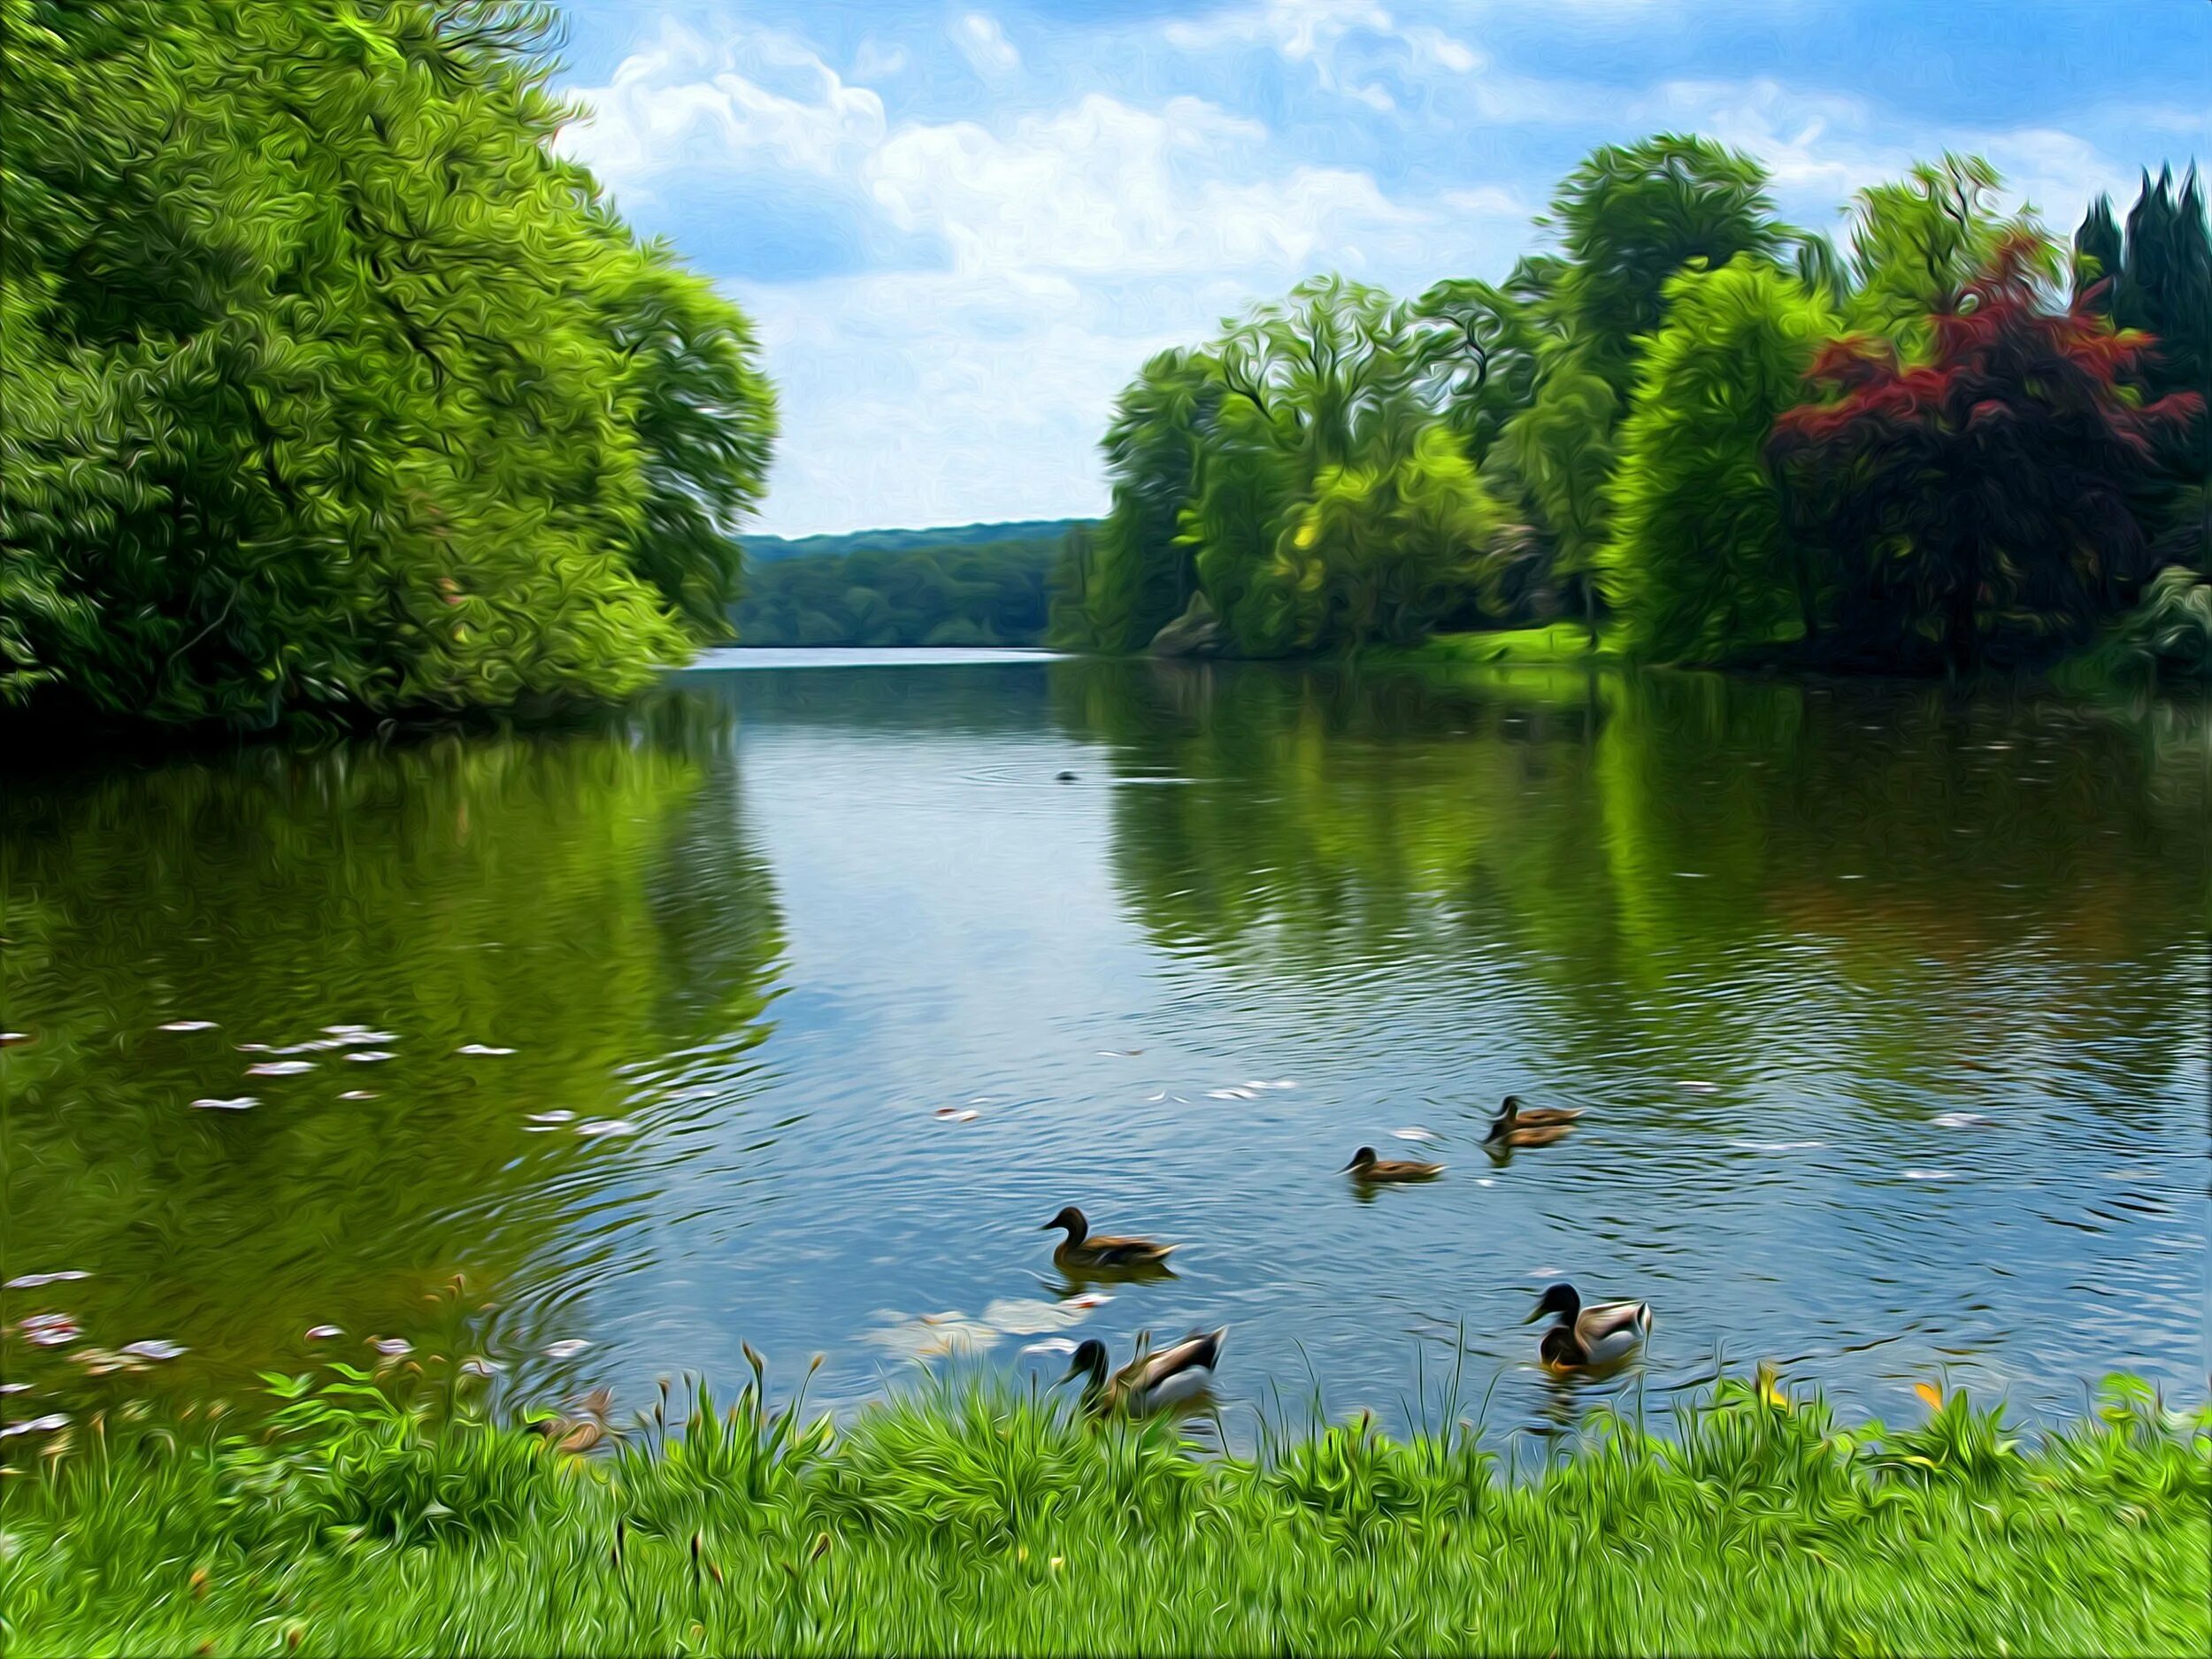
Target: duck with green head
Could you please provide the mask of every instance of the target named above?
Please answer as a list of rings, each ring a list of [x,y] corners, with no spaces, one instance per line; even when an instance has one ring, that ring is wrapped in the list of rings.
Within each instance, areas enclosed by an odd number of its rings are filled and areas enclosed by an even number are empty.
[[[1079,1346],[1062,1383],[1082,1376],[1084,1409],[1096,1415],[1144,1415],[1191,1402],[1209,1389],[1227,1333],[1225,1325],[1210,1333],[1195,1333],[1156,1354],[1150,1350],[1148,1332],[1141,1336],[1133,1361],[1110,1377],[1108,1351],[1102,1340],[1088,1338]]]
[[[1556,1321],[1540,1339],[1539,1358],[1546,1368],[1558,1374],[1601,1369],[1624,1361],[1644,1342],[1654,1325],[1649,1304],[1640,1301],[1625,1301],[1585,1306],[1573,1285],[1562,1283],[1549,1286],[1525,1324],[1552,1316]]]
[[[1166,1258],[1179,1247],[1136,1238],[1091,1235],[1087,1217],[1078,1207],[1065,1206],[1039,1230],[1063,1230],[1066,1236],[1054,1250],[1054,1261],[1064,1271],[1106,1269],[1138,1270],[1165,1267]]]

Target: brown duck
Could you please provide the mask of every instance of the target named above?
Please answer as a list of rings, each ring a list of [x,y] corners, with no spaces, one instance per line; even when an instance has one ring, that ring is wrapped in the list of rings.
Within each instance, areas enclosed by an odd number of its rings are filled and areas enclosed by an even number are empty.
[[[1092,1268],[1142,1268],[1164,1264],[1176,1246],[1136,1238],[1091,1235],[1085,1213],[1072,1205],[1064,1207],[1039,1230],[1064,1230],[1067,1236],[1054,1250],[1054,1262],[1064,1270]]]
[[[1440,1164],[1412,1160],[1380,1160],[1372,1146],[1362,1146],[1341,1172],[1351,1174],[1357,1182],[1401,1183],[1429,1180],[1444,1171],[1445,1166]]]
[[[1579,1109],[1556,1108],[1525,1108],[1518,1095],[1507,1095],[1486,1137],[1485,1144],[1495,1149],[1544,1146],[1563,1139],[1582,1114]]]

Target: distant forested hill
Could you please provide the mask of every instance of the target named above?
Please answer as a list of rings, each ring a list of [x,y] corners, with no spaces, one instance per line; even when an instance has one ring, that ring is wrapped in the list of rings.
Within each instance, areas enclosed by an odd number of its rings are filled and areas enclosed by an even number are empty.
[[[844,556],[864,550],[910,552],[924,549],[987,545],[1016,541],[1056,540],[1085,519],[1000,522],[915,529],[880,529],[794,538],[748,534],[741,538],[743,556],[749,567],[795,558]]]
[[[1085,521],[1059,519],[917,530],[884,530],[797,539],[745,537],[746,590],[734,615],[741,646],[867,646],[1018,645],[1041,643],[1047,626],[1048,585],[1068,534]]]

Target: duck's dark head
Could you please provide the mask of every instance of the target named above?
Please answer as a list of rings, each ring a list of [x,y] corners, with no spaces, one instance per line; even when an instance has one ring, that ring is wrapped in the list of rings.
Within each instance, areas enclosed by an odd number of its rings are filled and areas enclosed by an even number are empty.
[[[1076,1347],[1069,1371],[1058,1380],[1063,1384],[1079,1376],[1087,1377],[1086,1392],[1103,1387],[1109,1358],[1103,1342],[1097,1339],[1087,1339]]]
[[[1371,1146],[1363,1146],[1356,1150],[1351,1160],[1344,1168],[1344,1172],[1355,1171],[1372,1167],[1378,1161],[1377,1150]]]
[[[1077,1207],[1071,1205],[1063,1208],[1052,1219],[1042,1225],[1040,1230],[1062,1230],[1067,1233],[1069,1243],[1079,1243],[1087,1235],[1087,1221],[1083,1212]]]
[[[1549,1286],[1543,1294],[1536,1309],[1524,1323],[1532,1323],[1548,1316],[1555,1316],[1564,1323],[1571,1324],[1577,1318],[1581,1308],[1578,1294],[1571,1284],[1560,1283]]]
[[[1486,1142],[1497,1141],[1510,1133],[1517,1124],[1521,1103],[1518,1096],[1509,1095],[1505,1098],[1501,1112],[1493,1121],[1485,1137]]]

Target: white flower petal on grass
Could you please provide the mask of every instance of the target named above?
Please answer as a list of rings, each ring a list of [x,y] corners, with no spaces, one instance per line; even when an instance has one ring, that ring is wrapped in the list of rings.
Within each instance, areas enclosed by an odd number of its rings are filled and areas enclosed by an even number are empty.
[[[192,1033],[216,1028],[216,1022],[208,1020],[183,1019],[165,1023],[158,1028],[168,1033]]]
[[[119,1351],[123,1354],[157,1362],[173,1359],[188,1351],[185,1346],[163,1339],[149,1339],[127,1344]]]
[[[50,1272],[25,1274],[8,1280],[3,1287],[11,1290],[36,1288],[49,1284],[85,1279],[91,1276],[88,1271],[81,1270],[63,1270]]]
[[[314,1063],[302,1060],[280,1060],[257,1064],[247,1068],[246,1075],[257,1077],[286,1077],[303,1074],[315,1069]]]
[[[512,1055],[517,1051],[512,1048],[494,1046],[479,1043],[468,1043],[455,1050],[457,1054],[469,1056],[497,1056]]]
[[[250,1096],[218,1098],[211,1097],[196,1099],[188,1103],[192,1109],[208,1110],[242,1111],[252,1109],[258,1104],[257,1098]]]

